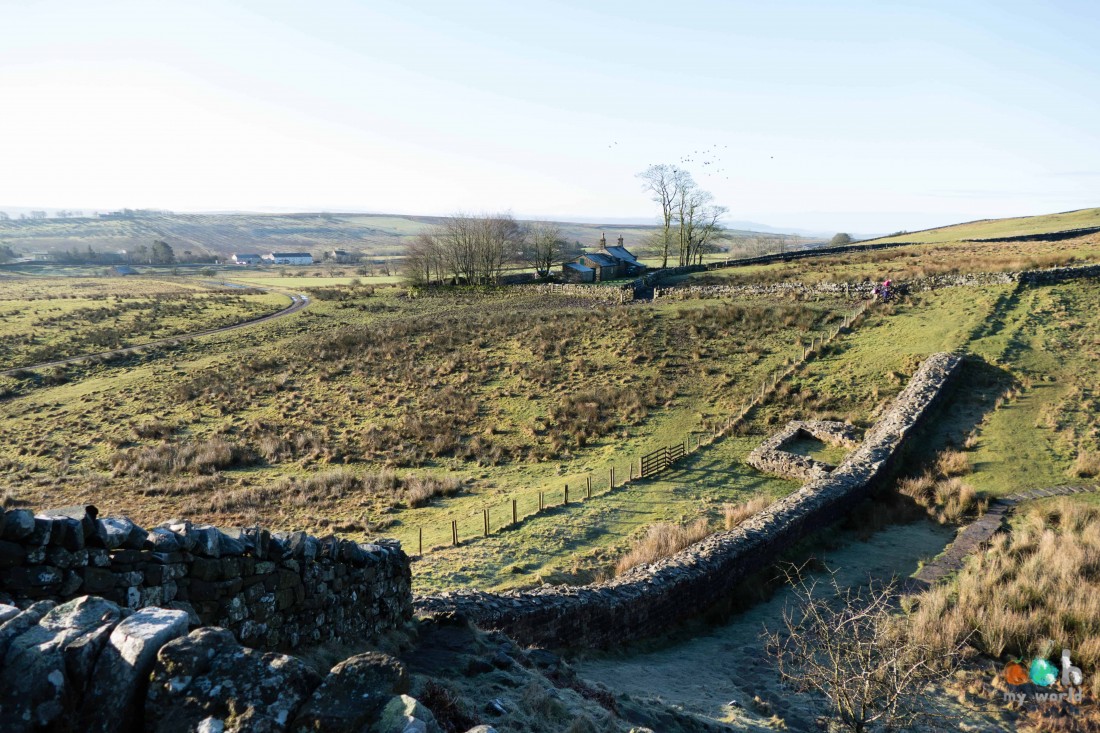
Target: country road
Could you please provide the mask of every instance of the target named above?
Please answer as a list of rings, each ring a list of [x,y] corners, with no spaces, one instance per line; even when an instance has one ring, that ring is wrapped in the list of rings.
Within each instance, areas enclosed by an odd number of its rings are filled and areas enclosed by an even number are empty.
[[[286,317],[307,307],[310,302],[309,296],[286,293],[292,300],[291,305],[280,311],[227,326],[168,337],[133,346],[99,352],[31,365],[0,370],[0,376],[10,375],[20,372],[67,365],[105,357],[114,357],[165,344],[189,340],[200,337],[228,332],[245,327]]]

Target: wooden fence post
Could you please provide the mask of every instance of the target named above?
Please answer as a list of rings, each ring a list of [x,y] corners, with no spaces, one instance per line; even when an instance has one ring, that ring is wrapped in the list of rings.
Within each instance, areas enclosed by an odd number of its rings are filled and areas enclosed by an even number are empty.
[[[590,473],[586,478],[587,480],[587,498],[590,499],[592,498],[592,481]]]
[[[484,536],[487,537],[489,536],[489,508],[483,509],[484,523]]]
[[[569,488],[568,484],[565,484],[564,491],[564,503],[563,505],[567,506],[569,502]]]
[[[419,540],[419,556],[423,558],[423,529],[421,526],[418,530]]]
[[[541,513],[544,509],[545,504],[544,503],[544,492],[540,491],[539,494],[539,510]]]
[[[512,501],[512,520],[513,524],[518,524],[517,500],[513,498]]]
[[[458,541],[457,520],[452,520],[452,535],[453,545],[456,546],[458,545]]]
[[[633,459],[631,459],[629,470],[629,480],[633,481],[635,477],[634,474],[634,466]]]

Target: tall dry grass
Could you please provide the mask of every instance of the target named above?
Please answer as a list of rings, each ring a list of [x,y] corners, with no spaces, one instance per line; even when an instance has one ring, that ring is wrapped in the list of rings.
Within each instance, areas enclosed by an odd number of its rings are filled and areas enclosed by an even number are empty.
[[[726,530],[732,529],[772,504],[774,500],[765,496],[760,496],[738,504],[728,504],[723,507],[723,521]]]
[[[616,575],[620,575],[632,568],[670,556],[710,534],[709,521],[705,518],[701,518],[689,524],[685,525],[664,522],[651,525],[644,536],[634,544],[630,551],[621,558],[616,565]]]
[[[971,471],[968,458],[964,452],[948,449],[939,454],[932,468],[919,475],[901,479],[897,484],[898,493],[911,498],[932,517],[942,524],[955,524],[973,516],[984,513],[988,505],[988,499],[979,496],[974,489],[960,478]]]
[[[938,586],[920,595],[913,617],[915,630],[928,642],[949,642],[963,639],[973,631],[969,644],[995,659],[1011,656],[1027,659],[1043,650],[1044,639],[1054,640],[1057,649],[1070,648],[1075,665],[1083,669],[1093,697],[1100,693],[1100,508],[1067,498],[1062,498],[1030,508],[1017,520],[1010,533],[995,536],[988,551],[974,555],[960,573],[956,583]]]
[[[1078,454],[1072,467],[1071,472],[1073,476],[1084,478],[1094,477],[1100,474],[1100,452],[1096,452],[1081,450]]]

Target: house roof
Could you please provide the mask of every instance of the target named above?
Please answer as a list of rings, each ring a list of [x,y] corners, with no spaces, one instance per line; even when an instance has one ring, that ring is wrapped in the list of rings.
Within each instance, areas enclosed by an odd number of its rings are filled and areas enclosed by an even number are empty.
[[[586,273],[594,272],[593,268],[587,266],[577,262],[565,263],[565,267],[569,268],[576,271]]]
[[[259,259],[262,257],[257,253],[236,253],[232,256],[237,259]]]
[[[607,254],[601,253],[590,253],[583,256],[601,266],[613,267],[617,265],[618,261],[613,257]]]
[[[613,257],[634,264],[638,264],[636,257],[625,248],[620,246],[612,246],[606,248],[608,253]]]
[[[277,258],[302,257],[312,257],[311,253],[295,252],[275,252],[270,256]]]

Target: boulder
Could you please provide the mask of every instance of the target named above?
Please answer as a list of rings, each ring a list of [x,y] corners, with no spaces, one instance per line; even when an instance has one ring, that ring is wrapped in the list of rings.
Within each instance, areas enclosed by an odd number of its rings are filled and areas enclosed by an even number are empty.
[[[0,603],[0,626],[16,616],[19,615],[20,611],[17,607]]]
[[[285,655],[259,652],[241,646],[227,630],[206,626],[165,645],[159,653],[151,678],[145,705],[145,730],[149,733],[181,733],[202,730],[230,733],[279,733],[286,730],[294,713],[320,683],[318,676],[300,660]]]
[[[86,540],[92,537],[96,534],[96,525],[95,521],[98,515],[98,509],[93,505],[79,505],[77,506],[64,507],[59,509],[47,510],[40,513],[42,516],[61,517],[65,517],[76,520],[82,525],[82,537]]]
[[[18,509],[5,512],[4,535],[4,539],[15,541],[20,541],[31,535],[35,528],[34,514],[31,511],[23,509]]]
[[[42,617],[57,605],[52,601],[39,601],[29,607],[6,620],[0,626],[0,667],[2,667],[4,658],[12,642],[16,638],[37,624]]]
[[[85,596],[53,608],[34,625],[12,641],[3,661],[3,669],[0,673],[0,708],[3,712],[3,728],[6,733],[18,733],[52,727],[62,718],[66,704],[81,697],[88,680],[70,678],[66,673],[66,651],[70,645],[105,627],[113,627],[122,616],[118,605],[100,598]]]
[[[157,552],[167,553],[178,552],[184,548],[180,537],[169,528],[161,526],[155,528],[150,531],[148,538],[153,550]]]
[[[96,520],[96,535],[102,546],[110,550],[114,550],[123,547],[130,537],[136,526],[132,521],[124,517],[109,517]]]
[[[93,682],[84,701],[81,716],[87,732],[94,733],[109,733],[126,730],[135,713],[134,706],[136,700],[144,697],[144,683],[148,678],[161,646],[187,633],[189,616],[184,612],[170,609],[148,608],[138,611],[120,623],[111,633],[106,647],[96,663]]]
[[[367,729],[371,733],[413,733],[418,730],[427,733],[443,733],[431,712],[415,698],[403,694],[392,698],[383,709],[376,723]]]
[[[374,651],[354,656],[336,665],[298,713],[289,730],[299,733],[315,732],[332,733],[358,733],[374,720],[396,693],[408,692],[410,679],[404,665],[392,657]]]

